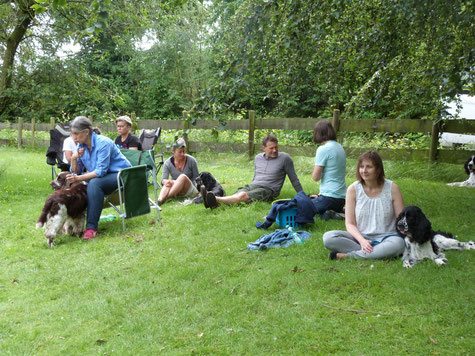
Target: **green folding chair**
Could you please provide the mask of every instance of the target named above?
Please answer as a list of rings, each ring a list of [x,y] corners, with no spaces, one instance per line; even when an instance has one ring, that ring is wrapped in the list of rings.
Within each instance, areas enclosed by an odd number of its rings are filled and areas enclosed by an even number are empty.
[[[125,149],[119,149],[122,153],[129,161],[133,166],[142,165],[146,165],[147,171],[148,185],[153,185],[154,188],[155,202],[158,202],[158,195],[159,185],[157,176],[158,174],[158,168],[155,163],[155,158],[153,150],[145,150],[145,151]]]
[[[156,219],[159,220],[159,213],[161,209],[158,204],[158,186],[155,171],[149,160],[154,158],[149,151],[126,150],[121,150],[132,165],[132,167],[120,170],[117,177],[118,189],[113,193],[105,197],[104,208],[114,208],[122,220],[123,230],[125,230],[125,219],[128,219],[150,213],[152,208],[156,210]],[[154,189],[154,199],[149,198],[148,189],[150,176]]]

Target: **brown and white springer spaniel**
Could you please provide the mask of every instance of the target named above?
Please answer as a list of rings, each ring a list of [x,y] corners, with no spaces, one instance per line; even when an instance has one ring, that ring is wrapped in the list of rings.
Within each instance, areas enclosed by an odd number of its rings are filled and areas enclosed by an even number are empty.
[[[83,182],[76,182],[71,184],[66,181],[66,177],[70,172],[61,172],[56,179],[49,183],[55,190],[46,200],[42,212],[37,221],[36,228],[45,227],[45,236],[50,247],[54,247],[54,239],[61,231],[64,225],[63,231],[68,234],[80,236],[83,232],[85,216],[84,212],[87,206],[87,183]]]

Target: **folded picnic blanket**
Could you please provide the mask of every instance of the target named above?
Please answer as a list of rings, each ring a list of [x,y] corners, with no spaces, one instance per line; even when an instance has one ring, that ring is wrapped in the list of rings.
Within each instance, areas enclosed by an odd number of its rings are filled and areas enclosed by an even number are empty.
[[[295,241],[291,234],[291,231],[287,229],[278,229],[271,233],[263,235],[256,241],[248,244],[247,247],[250,250],[263,250],[274,247],[287,247],[294,243]],[[304,231],[296,231],[302,241],[306,241],[307,239],[311,237],[311,233]]]

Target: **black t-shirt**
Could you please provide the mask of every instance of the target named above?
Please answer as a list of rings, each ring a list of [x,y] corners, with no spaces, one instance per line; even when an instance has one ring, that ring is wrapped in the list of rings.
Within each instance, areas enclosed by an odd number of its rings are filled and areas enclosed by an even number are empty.
[[[116,144],[118,148],[127,149],[137,147],[140,151],[142,148],[140,141],[137,136],[131,133],[129,133],[129,134],[125,141],[121,141],[121,136],[118,136],[115,140],[115,144]]]

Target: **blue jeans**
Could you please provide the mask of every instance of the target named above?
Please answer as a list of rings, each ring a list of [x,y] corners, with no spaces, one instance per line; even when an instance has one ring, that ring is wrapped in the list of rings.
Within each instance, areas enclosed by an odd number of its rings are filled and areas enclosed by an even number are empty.
[[[322,214],[326,212],[324,211],[331,210],[332,210],[336,212],[342,212],[343,208],[345,204],[345,199],[334,198],[321,195],[319,195],[316,199],[312,199],[312,203],[316,209],[317,214],[323,215]]]
[[[98,224],[102,210],[104,201],[104,196],[110,194],[116,190],[118,186],[117,183],[117,172],[109,173],[102,177],[94,178],[89,180],[87,188],[87,197],[88,201],[87,210],[87,216],[86,229],[91,229],[98,230]]]

